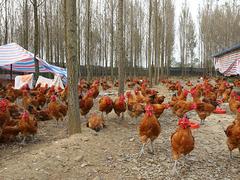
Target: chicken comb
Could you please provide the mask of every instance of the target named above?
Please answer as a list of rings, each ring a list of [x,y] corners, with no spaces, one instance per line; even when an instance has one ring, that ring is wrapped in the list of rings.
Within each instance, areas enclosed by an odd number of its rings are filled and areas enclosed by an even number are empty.
[[[240,100],[240,96],[238,95],[236,95],[236,98],[239,102]]]
[[[99,80],[96,80],[93,82],[98,84],[99,82]]]
[[[188,90],[184,90],[183,93],[186,97],[187,96],[189,92]]]
[[[169,109],[170,107],[170,103],[169,105],[168,103],[164,105],[165,109]]]
[[[139,90],[135,89],[134,92],[136,96],[139,92]]]
[[[22,118],[28,118],[29,117],[29,113],[26,111],[24,111],[22,115]]]
[[[145,107],[145,111],[153,111],[153,109],[152,105],[148,104],[150,105],[148,105]]]
[[[25,89],[29,89],[29,85],[27,84],[26,84],[22,87]]]
[[[127,93],[126,91],[126,95],[128,98],[131,94],[131,92],[129,90]]]
[[[239,109],[238,107],[237,112],[240,113],[240,108]]]
[[[0,102],[0,106],[1,108],[5,108],[8,104],[7,100],[5,99],[1,99]]]
[[[57,98],[56,95],[52,95],[50,99],[53,101],[56,101]]]
[[[141,86],[143,88],[147,87],[146,86],[144,82]]]
[[[125,100],[125,98],[124,94],[120,94],[120,96],[119,96],[121,100]]]
[[[58,87],[58,91],[62,91],[63,90],[59,85]]]
[[[189,119],[188,118],[185,114],[183,118],[179,119],[178,124],[180,126],[184,128],[188,128],[187,127],[190,123]]]
[[[93,94],[93,90],[91,89],[87,91],[87,95],[90,96],[94,95]]]

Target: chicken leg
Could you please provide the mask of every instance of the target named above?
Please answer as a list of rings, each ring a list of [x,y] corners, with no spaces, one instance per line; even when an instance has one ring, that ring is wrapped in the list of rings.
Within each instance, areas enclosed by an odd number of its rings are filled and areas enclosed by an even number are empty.
[[[26,144],[26,136],[24,136],[22,141],[21,144],[24,145]]]
[[[172,175],[175,175],[177,172],[177,164],[178,160],[175,160],[174,166],[172,170]]]
[[[229,152],[229,159],[232,159],[233,158],[231,149]]]
[[[204,125],[205,119],[201,119],[200,125]]]
[[[149,153],[152,154],[154,154],[153,141],[150,141],[150,144],[151,148]]]
[[[124,111],[122,114],[122,122],[124,119]]]
[[[139,159],[144,153],[144,148],[146,144],[144,142],[143,144],[138,157]]]

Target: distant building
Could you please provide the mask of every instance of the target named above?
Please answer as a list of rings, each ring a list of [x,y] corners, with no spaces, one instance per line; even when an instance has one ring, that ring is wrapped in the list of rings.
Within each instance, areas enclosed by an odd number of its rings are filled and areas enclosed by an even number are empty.
[[[214,60],[215,69],[225,76],[240,75],[240,44],[238,44],[230,48],[226,49],[221,52],[216,54],[213,56]]]

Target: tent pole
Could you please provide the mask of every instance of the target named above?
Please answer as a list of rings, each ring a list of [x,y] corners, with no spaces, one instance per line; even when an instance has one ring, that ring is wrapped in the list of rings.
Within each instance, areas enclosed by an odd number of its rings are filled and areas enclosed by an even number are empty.
[[[10,79],[12,82],[13,78],[13,69],[11,68],[13,68],[11,63],[10,68]]]

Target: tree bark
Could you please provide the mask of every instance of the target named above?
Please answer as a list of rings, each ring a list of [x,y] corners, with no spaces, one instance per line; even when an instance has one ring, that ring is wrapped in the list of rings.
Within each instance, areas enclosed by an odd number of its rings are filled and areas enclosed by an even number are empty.
[[[113,0],[111,0],[111,50],[110,59],[111,73],[111,75],[112,79],[114,75],[113,66],[113,58],[114,44],[113,39],[114,41],[114,29],[113,20],[114,16],[113,18],[114,13]]]
[[[34,13],[34,26],[35,24],[34,31],[34,55],[35,71],[34,78],[35,82],[37,81],[39,74],[39,62],[36,58],[36,57],[39,53],[39,30],[38,13],[38,5],[39,7],[37,0],[33,0],[32,2]]]
[[[123,0],[118,0],[118,20],[117,24],[118,36],[117,40],[118,42],[117,48],[118,60],[119,66],[118,70],[119,76],[119,85],[118,94],[124,94],[124,74],[125,76],[124,67],[125,62],[124,64],[125,59],[124,54],[124,45],[123,28]]]
[[[150,84],[151,88],[152,86],[152,71],[151,56],[151,25],[152,9],[152,5],[151,0],[149,0],[149,16],[148,31],[148,73]]]
[[[89,82],[91,80],[91,76],[90,61],[90,44],[91,28],[91,6],[90,8],[91,4],[91,0],[88,0],[87,3],[87,31],[86,46],[87,56],[86,54],[87,58],[86,56],[87,60],[87,81]]]
[[[23,16],[24,22],[23,20],[24,24],[23,22],[24,26],[24,33],[23,37],[24,36],[23,46],[27,51],[28,49],[28,32],[29,26],[28,11],[28,0],[25,0],[24,5],[24,12],[23,14],[24,18]]]
[[[70,135],[81,132],[80,114],[79,107],[79,103],[77,90],[78,78],[78,72],[77,74],[78,69],[76,65],[78,63],[77,60],[77,34],[76,13],[76,0],[65,0],[66,6],[65,5],[66,11],[66,23],[65,27],[68,29],[64,32],[66,32],[67,48],[67,61],[68,85],[69,89],[68,94],[68,132]]]

